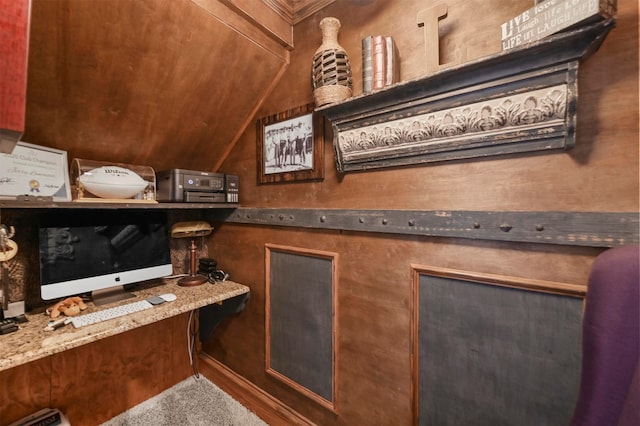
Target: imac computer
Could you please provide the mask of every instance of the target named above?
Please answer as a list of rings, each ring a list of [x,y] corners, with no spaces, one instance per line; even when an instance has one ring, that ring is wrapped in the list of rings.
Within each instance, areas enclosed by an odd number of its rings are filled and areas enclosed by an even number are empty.
[[[41,218],[39,225],[39,245],[41,296],[43,300],[48,300],[89,293],[97,306],[134,296],[125,290],[124,285],[172,275],[169,234],[166,212],[150,211],[75,210],[51,214]]]

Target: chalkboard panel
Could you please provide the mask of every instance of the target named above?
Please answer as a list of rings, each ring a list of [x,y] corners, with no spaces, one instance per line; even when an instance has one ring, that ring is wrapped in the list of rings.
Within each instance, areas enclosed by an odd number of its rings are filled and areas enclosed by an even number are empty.
[[[423,425],[558,425],[569,423],[577,397],[581,362],[582,298],[492,285],[448,277],[417,274],[417,336],[418,424]]]
[[[293,249],[269,245],[267,251],[267,371],[313,399],[330,408],[334,407],[334,322],[333,258],[330,254],[315,252],[297,252]]]

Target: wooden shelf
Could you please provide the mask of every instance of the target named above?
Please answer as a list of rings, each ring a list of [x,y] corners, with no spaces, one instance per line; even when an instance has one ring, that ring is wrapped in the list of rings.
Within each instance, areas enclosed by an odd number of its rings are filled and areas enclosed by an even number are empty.
[[[20,324],[17,332],[2,336],[2,344],[0,348],[0,371],[4,370],[73,348],[102,339],[216,303],[221,303],[226,300],[249,292],[250,287],[231,281],[219,282],[214,285],[208,284],[192,287],[182,287],[177,284],[178,279],[161,279],[136,284],[131,288],[137,299],[129,299],[119,302],[120,305],[166,293],[174,293],[177,297],[176,301],[156,306],[152,309],[134,313],[121,317],[76,329],[69,325],[55,332],[44,331],[50,318],[42,313],[27,313],[28,322]],[[90,302],[87,313],[102,310]]]
[[[597,50],[615,24],[615,20],[608,20],[550,36],[545,39],[461,65],[443,69],[425,77],[395,84],[373,92],[353,97],[318,109],[332,123],[338,172],[361,171],[377,168],[521,153],[570,149],[575,143],[578,89],[578,69],[580,62]]]
[[[0,203],[0,209],[70,209],[132,209],[143,210],[150,209],[171,210],[218,209],[235,209],[239,207],[239,203],[148,203],[124,202],[120,203],[108,202],[92,202],[88,203],[78,202],[50,202],[2,200]]]

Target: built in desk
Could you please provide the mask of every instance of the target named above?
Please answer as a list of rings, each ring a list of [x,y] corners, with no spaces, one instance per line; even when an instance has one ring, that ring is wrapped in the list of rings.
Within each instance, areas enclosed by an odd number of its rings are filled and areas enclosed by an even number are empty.
[[[214,284],[207,283],[191,287],[182,287],[177,285],[177,279],[164,279],[137,285],[128,290],[138,297],[99,307],[94,306],[93,303],[87,303],[88,307],[83,313],[92,312],[145,299],[151,296],[172,293],[178,297],[175,301],[161,304],[149,309],[106,321],[76,329],[70,324],[53,331],[43,331],[50,320],[49,316],[43,313],[37,314],[27,314],[28,322],[19,325],[20,329],[16,332],[0,336],[0,371],[6,370],[60,352],[137,328],[205,306],[223,301],[249,292],[249,287],[232,281],[219,282]]]

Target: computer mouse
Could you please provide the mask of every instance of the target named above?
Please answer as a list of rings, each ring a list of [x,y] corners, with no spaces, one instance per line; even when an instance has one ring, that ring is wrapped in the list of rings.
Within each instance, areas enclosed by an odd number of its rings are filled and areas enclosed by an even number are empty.
[[[157,296],[168,302],[174,301],[178,298],[177,297],[175,294],[171,293],[167,293]]]

